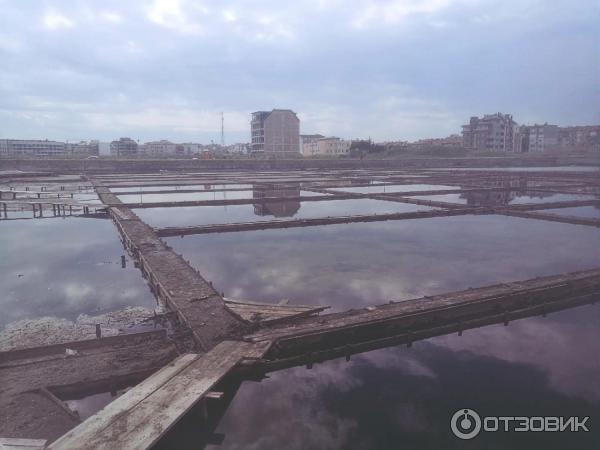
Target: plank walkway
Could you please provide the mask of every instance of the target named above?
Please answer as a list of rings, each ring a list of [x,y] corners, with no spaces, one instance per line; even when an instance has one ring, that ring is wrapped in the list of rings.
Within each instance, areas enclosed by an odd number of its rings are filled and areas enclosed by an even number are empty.
[[[226,307],[223,299],[207,281],[179,255],[164,243],[153,230],[126,207],[110,207],[109,211],[126,247],[137,261],[142,272],[147,278],[155,296],[175,311],[182,322],[190,328],[196,342],[203,351],[208,350],[225,338],[239,335],[246,325]],[[105,187],[94,181],[99,198],[105,203],[120,203],[119,199]]]
[[[270,342],[273,348],[266,356],[265,364],[277,366],[277,360],[292,359],[337,348],[350,353],[353,345],[394,337],[403,333],[407,339],[421,330],[441,327],[437,334],[448,334],[448,325],[453,329],[466,327],[469,321],[476,321],[491,316],[497,316],[507,323],[511,318],[511,311],[537,307],[544,313],[544,305],[550,305],[554,302],[570,302],[576,304],[600,300],[600,269],[591,270],[508,283],[398,302],[357,310],[321,315],[317,318],[306,318],[287,324],[266,327],[244,337],[247,342]]]
[[[394,220],[405,220],[480,214],[480,215],[501,214],[512,211],[530,211],[596,205],[600,204],[600,200],[593,199],[589,200],[580,200],[560,202],[549,202],[541,204],[527,204],[493,207],[470,207],[465,205],[414,199],[410,199],[403,197],[384,197],[385,200],[411,203],[431,207],[450,208],[419,211],[371,215],[363,215],[328,217],[304,219],[292,219],[220,224],[158,228],[154,230],[159,237],[169,237],[212,233],[233,232],[270,229],[303,227],[349,223],[355,223],[376,222]],[[577,220],[569,223],[590,224],[583,220]]]
[[[154,444],[188,411],[209,392],[211,388],[240,362],[244,358],[260,358],[268,348],[268,344],[252,344],[235,341],[223,341],[204,355],[188,354],[182,356],[115,400],[102,410],[48,446],[48,450],[79,450],[84,442],[86,448],[113,450],[140,450],[149,448]]]
[[[4,352],[0,352],[0,437],[56,439],[80,422],[79,418],[64,405],[55,395],[70,397],[92,392],[112,391],[122,385],[138,382],[164,366],[177,356],[176,347],[167,339],[165,329],[156,331],[65,343]],[[74,356],[65,357],[67,348],[78,351]]]
[[[386,214],[372,215],[364,215],[329,217],[306,219],[274,220],[253,222],[207,225],[179,227],[168,227],[156,229],[157,235],[163,237],[181,236],[199,234],[229,232],[284,228],[290,228],[325,225],[349,223],[370,222],[376,222],[392,220],[402,220],[463,215],[477,213],[472,209],[464,209],[458,210],[433,210]]]

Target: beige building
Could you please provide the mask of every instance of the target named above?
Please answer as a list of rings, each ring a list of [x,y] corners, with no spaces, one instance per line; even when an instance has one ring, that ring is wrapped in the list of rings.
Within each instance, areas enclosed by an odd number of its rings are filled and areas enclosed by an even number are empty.
[[[304,156],[338,156],[348,154],[351,145],[351,141],[343,140],[337,137],[327,137],[321,138],[303,145],[304,153],[303,151]]]
[[[305,147],[305,145],[309,144],[316,141],[317,140],[326,137],[320,134],[301,134],[300,137],[300,153],[301,153],[306,156],[309,156]]]
[[[299,120],[296,113],[288,109],[275,109],[270,112],[266,111],[259,111],[252,113],[251,126],[251,151],[254,153],[277,154],[298,154],[300,150]]]

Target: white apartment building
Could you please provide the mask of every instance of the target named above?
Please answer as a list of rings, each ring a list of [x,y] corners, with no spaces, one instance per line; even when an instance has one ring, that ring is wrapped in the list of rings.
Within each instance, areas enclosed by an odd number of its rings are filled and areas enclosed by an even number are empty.
[[[144,143],[138,151],[139,153],[143,153],[148,156],[161,156],[176,155],[178,152],[178,145],[169,141],[165,140],[156,141],[148,142]]]
[[[0,154],[7,156],[25,156],[48,157],[52,157],[64,155],[68,153],[68,150],[65,143],[61,142],[45,140],[28,140],[6,139],[0,139]]]
[[[316,141],[317,140],[323,138],[325,138],[325,136],[320,134],[301,134],[300,137],[300,153],[305,156],[310,156],[306,149],[305,150],[305,145],[309,144]]]
[[[343,140],[337,137],[325,137],[307,143],[303,145],[304,153],[305,156],[336,156],[348,154],[351,146],[351,141]]]

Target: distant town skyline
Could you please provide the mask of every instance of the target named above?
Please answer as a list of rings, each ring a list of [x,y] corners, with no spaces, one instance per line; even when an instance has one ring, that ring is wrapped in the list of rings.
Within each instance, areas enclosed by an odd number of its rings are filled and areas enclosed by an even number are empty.
[[[176,142],[220,143],[221,113],[225,114],[225,143],[250,142],[250,115],[252,111],[291,107],[299,116],[302,134],[318,133],[350,139],[369,136],[377,141],[414,140],[459,134],[466,118],[499,112],[510,113],[519,124],[550,123],[562,126],[600,124],[600,58],[598,54],[597,4],[591,1],[407,0],[305,0],[291,4],[262,0],[256,2],[226,1],[159,0],[131,2],[82,0],[77,2],[0,0],[0,51],[3,61],[0,84],[0,138],[111,141],[123,135],[144,142],[165,139]]]

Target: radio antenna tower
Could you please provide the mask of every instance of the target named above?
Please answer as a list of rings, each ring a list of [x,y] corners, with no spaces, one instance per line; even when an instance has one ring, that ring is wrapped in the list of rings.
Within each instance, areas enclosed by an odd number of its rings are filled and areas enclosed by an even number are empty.
[[[221,116],[221,146],[225,146],[224,128],[224,115],[222,111]]]

